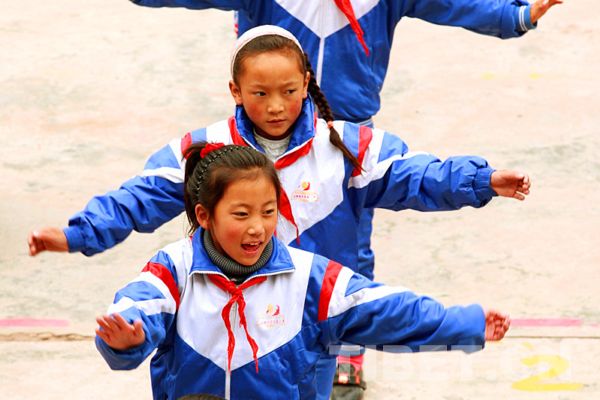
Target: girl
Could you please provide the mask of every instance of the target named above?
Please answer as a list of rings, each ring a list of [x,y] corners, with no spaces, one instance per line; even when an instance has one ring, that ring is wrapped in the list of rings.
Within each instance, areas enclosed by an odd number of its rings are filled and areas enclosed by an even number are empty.
[[[274,26],[262,26],[250,30],[238,39],[232,56],[230,90],[237,106],[233,117],[187,134],[181,139],[176,139],[151,156],[141,174],[126,182],[117,190],[92,199],[85,210],[72,217],[66,229],[42,228],[31,233],[28,239],[31,256],[45,250],[78,252],[91,256],[123,241],[132,231],[151,232],[183,211],[183,152],[193,142],[204,141],[249,146],[264,153],[273,160],[284,188],[277,234],[284,242],[331,257],[353,268],[356,264],[356,223],[361,210],[367,207],[378,207],[396,210],[409,209],[424,211],[456,210],[464,206],[482,207],[497,195],[523,200],[529,192],[530,184],[528,175],[509,170],[493,170],[484,159],[474,156],[452,157],[443,162],[429,153],[409,151],[407,145],[398,137],[385,131],[333,120],[329,106],[314,78],[310,65],[298,42],[289,32]],[[316,118],[315,105],[323,119]]]
[[[275,26],[262,26],[248,31],[238,39],[232,56],[230,90],[237,106],[234,117],[188,134],[181,140],[175,140],[150,157],[143,174],[128,181],[118,190],[93,199],[84,211],[74,216],[66,229],[46,228],[29,235],[30,251],[32,255],[44,250],[81,251],[88,256],[113,246],[126,238],[132,230],[149,233],[184,210],[183,187],[183,153],[193,142],[204,141],[248,146],[263,152],[273,160],[283,186],[277,230],[278,238],[287,244],[332,258],[372,280],[372,270],[358,270],[358,231],[361,212],[364,208],[379,207],[397,210],[409,208],[424,211],[454,210],[467,205],[481,208],[497,194],[522,200],[529,192],[529,177],[514,171],[495,171],[480,157],[453,157],[443,162],[430,154],[409,152],[406,144],[398,137],[380,130],[333,120],[327,101],[320,91],[309,63],[298,42],[289,32]],[[316,118],[315,104],[324,120]],[[333,376],[334,364],[328,379]]]
[[[315,373],[317,361],[330,344],[342,341],[365,345],[398,345],[414,351],[433,345],[452,350],[452,345],[479,351],[487,340],[501,340],[509,326],[509,318],[495,311],[484,312],[479,305],[446,308],[428,297],[419,297],[403,288],[387,287],[373,282],[337,263],[311,253],[289,247],[274,237],[282,191],[274,166],[265,156],[247,146],[204,144],[193,144],[186,149],[185,208],[192,236],[166,246],[151,259],[140,275],[117,293],[108,314],[98,318],[96,346],[112,369],[133,369],[157,348],[151,367],[154,399],[177,398],[196,393],[208,393],[233,399],[267,398],[306,399],[315,398]]]

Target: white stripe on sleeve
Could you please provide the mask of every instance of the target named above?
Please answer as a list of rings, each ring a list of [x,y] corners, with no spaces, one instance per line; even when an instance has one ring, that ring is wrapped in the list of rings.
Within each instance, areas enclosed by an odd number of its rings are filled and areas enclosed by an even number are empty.
[[[175,314],[175,303],[171,304],[163,299],[156,299],[139,301],[137,302],[130,298],[126,297],[122,297],[118,302],[110,306],[107,314],[120,313],[132,307],[136,308],[148,315],[153,315],[165,312],[171,314]]]
[[[334,317],[343,313],[356,306],[378,300],[389,295],[408,291],[408,288],[400,287],[380,286],[372,288],[364,288],[346,296],[345,295],[349,282],[354,273],[349,268],[343,267],[337,278],[329,305],[328,314],[329,318]]]
[[[172,139],[168,145],[172,151],[173,155],[179,166],[179,168],[169,167],[163,167],[152,169],[147,169],[142,172],[139,176],[154,176],[161,177],[175,183],[182,183],[184,180],[184,170],[183,166],[184,160],[181,151],[181,139]]]

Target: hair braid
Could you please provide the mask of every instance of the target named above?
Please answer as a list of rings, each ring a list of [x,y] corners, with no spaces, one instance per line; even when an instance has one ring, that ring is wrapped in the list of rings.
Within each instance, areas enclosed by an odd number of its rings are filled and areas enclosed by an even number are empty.
[[[346,147],[339,134],[333,126],[334,117],[330,107],[325,96],[322,92],[316,80],[316,76],[313,71],[311,64],[306,53],[304,53],[306,69],[310,74],[310,78],[308,86],[308,91],[317,107],[321,116],[328,124],[330,133],[329,137],[330,143],[341,151],[354,167],[362,170],[362,166],[354,154]]]

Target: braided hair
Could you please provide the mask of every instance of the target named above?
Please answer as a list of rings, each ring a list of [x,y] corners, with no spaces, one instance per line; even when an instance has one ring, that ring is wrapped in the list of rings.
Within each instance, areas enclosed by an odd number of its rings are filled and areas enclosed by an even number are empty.
[[[307,54],[304,52],[306,71],[310,73],[310,78],[308,86],[308,91],[317,107],[321,116],[328,124],[330,133],[329,138],[331,144],[339,149],[355,168],[362,170],[361,164],[356,157],[346,146],[343,142],[339,134],[333,125],[334,118],[330,107],[316,80],[316,76],[314,73]]]
[[[309,61],[307,54],[302,52],[300,48],[291,40],[282,36],[271,34],[257,37],[253,39],[241,48],[237,54],[232,66],[232,76],[235,83],[239,85],[238,77],[242,74],[244,65],[243,61],[247,58],[260,53],[275,51],[286,52],[297,59],[299,68],[305,76],[308,71],[310,74],[310,78],[308,86],[308,91],[318,109],[320,115],[328,124],[330,133],[329,138],[331,144],[340,150],[355,168],[362,170],[361,164],[353,153],[346,147],[339,134],[333,126],[334,117],[330,107],[316,80],[316,76]]]
[[[281,185],[273,164],[265,155],[247,146],[228,145],[217,148],[203,155],[203,150],[208,146],[215,146],[204,142],[191,144],[183,153],[186,160],[184,183],[184,201],[187,218],[190,224],[190,235],[200,227],[196,217],[195,208],[197,204],[202,205],[212,217],[216,206],[223,196],[226,190],[232,182],[242,179],[257,179],[261,174],[271,181],[275,189],[278,204],[281,189]]]

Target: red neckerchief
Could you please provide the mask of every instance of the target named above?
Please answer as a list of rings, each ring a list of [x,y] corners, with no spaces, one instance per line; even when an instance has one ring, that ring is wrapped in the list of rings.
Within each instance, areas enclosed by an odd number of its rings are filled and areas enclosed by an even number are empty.
[[[339,10],[345,15],[349,22],[351,27],[365,51],[367,56],[369,55],[369,50],[364,39],[364,33],[359,23],[356,18],[352,5],[350,0],[334,0],[335,3]]]
[[[251,286],[259,284],[265,281],[268,277],[264,276],[253,278],[238,286],[223,276],[218,274],[211,274],[207,277],[218,287],[232,296],[224,307],[221,314],[225,324],[228,334],[228,371],[231,371],[231,362],[235,346],[235,338],[231,327],[230,314],[231,309],[234,303],[238,303],[238,314],[240,318],[240,325],[244,328],[248,342],[251,348],[256,367],[256,371],[258,374],[258,361],[257,356],[258,346],[254,340],[250,335],[248,331],[244,310],[246,305],[243,295],[243,290]]]

